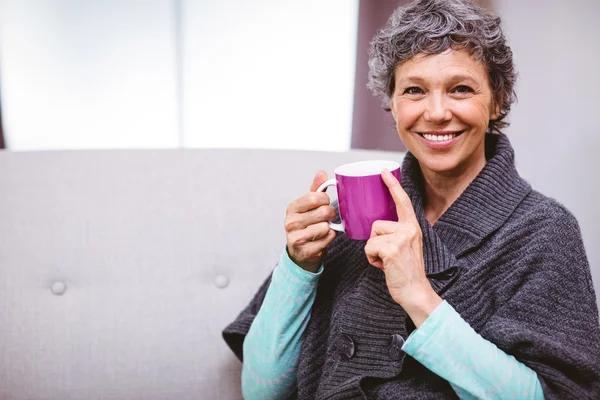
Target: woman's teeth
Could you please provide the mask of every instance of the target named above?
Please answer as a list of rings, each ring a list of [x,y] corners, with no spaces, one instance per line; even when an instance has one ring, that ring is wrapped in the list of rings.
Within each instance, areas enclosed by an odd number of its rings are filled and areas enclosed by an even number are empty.
[[[447,135],[439,135],[423,134],[423,137],[428,140],[433,141],[447,141],[452,139],[456,137],[458,135],[455,133]]]

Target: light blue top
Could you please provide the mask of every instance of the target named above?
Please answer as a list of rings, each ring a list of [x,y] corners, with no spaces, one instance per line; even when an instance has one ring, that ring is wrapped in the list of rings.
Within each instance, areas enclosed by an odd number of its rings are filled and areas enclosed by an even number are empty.
[[[448,302],[443,301],[430,315],[421,326],[409,336],[402,349],[430,370],[448,381],[461,399],[545,399],[537,375],[534,371],[500,349],[496,345],[480,336],[454,309]]]
[[[322,265],[316,275],[304,270],[292,262],[284,248],[279,262],[273,272],[271,282],[260,310],[255,318],[243,343],[242,394],[246,400],[259,399],[284,399],[294,392],[296,380],[296,372],[301,343],[301,336],[310,318],[310,314],[317,290],[318,280],[323,270]]]
[[[448,381],[461,399],[544,399],[540,382],[535,372],[476,333],[447,302],[443,301],[432,313],[425,322],[408,337],[402,349],[430,370]],[[243,347],[242,392],[245,400],[264,399],[285,399],[294,393],[302,334],[308,323],[323,265],[315,275],[294,264],[284,248],[278,265],[275,269],[263,303],[244,341]]]

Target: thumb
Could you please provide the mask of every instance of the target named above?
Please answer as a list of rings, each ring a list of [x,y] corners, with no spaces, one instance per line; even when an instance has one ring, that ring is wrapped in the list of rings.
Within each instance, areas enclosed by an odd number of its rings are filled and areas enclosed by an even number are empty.
[[[311,192],[315,192],[319,186],[323,183],[328,180],[328,177],[325,171],[321,170],[319,170],[316,174],[311,185],[310,190]]]

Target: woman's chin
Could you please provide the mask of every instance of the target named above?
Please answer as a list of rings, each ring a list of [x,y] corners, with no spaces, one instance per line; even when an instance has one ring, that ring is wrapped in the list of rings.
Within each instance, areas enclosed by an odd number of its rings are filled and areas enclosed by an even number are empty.
[[[438,162],[434,163],[420,163],[422,170],[428,172],[433,173],[439,175],[456,175],[458,169],[456,163],[445,163]]]
[[[485,165],[485,156],[482,150],[480,157],[461,157],[461,154],[452,153],[446,154],[439,154],[433,155],[425,154],[420,158],[418,158],[420,167],[424,174],[433,174],[450,178],[452,177],[457,178],[462,177],[471,180],[478,174]]]
[[[459,160],[451,154],[442,154],[430,155],[426,154],[419,158],[418,158],[421,169],[426,171],[444,175],[451,174],[455,173],[459,168]]]

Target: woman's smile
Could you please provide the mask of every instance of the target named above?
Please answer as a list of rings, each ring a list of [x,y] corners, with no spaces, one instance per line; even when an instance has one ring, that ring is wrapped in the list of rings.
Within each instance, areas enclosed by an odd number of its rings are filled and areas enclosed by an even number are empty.
[[[450,147],[459,140],[461,136],[466,130],[447,130],[443,131],[434,131],[416,132],[422,138],[424,143],[432,149],[436,150],[445,149]]]

